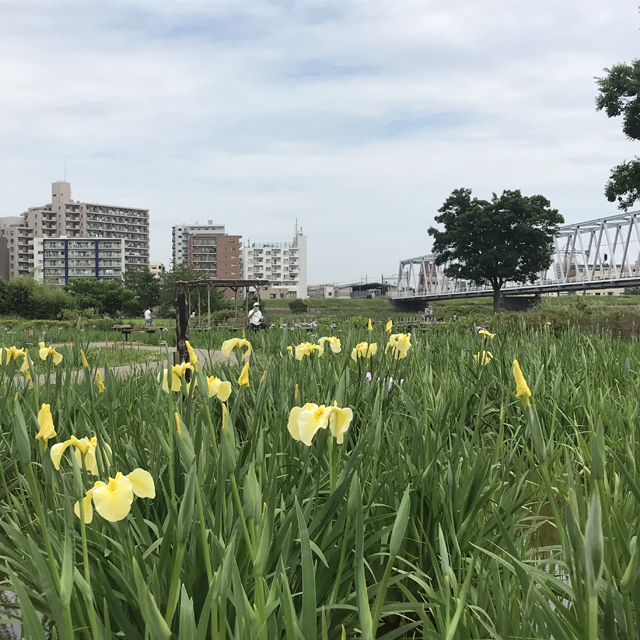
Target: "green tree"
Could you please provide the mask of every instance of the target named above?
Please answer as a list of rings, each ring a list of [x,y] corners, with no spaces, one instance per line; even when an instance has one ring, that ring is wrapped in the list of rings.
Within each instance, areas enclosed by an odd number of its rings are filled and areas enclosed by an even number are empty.
[[[602,78],[595,78],[599,89],[599,93],[596,99],[596,107],[598,111],[604,110],[608,117],[622,117],[622,129],[627,138],[631,140],[640,140],[640,60],[634,60],[631,65],[625,64],[618,64],[604,71],[608,74]],[[612,169],[609,179],[605,187],[605,195],[610,202],[618,201],[619,208],[626,211],[640,198],[640,159],[636,157],[632,160],[623,162]]]
[[[157,306],[160,300],[160,282],[151,273],[148,269],[142,271],[131,269],[127,269],[124,278],[124,288],[133,292],[134,298],[132,302],[125,310],[127,314],[136,315],[141,315],[146,308],[153,308]]]
[[[65,286],[65,290],[73,296],[79,309],[93,308],[104,314],[114,316],[119,314],[135,301],[134,293],[124,287],[123,281],[117,278],[112,280],[80,279],[73,279]]]
[[[438,211],[435,221],[444,226],[444,232],[432,227],[427,231],[434,239],[433,248],[438,266],[447,263],[446,273],[449,277],[467,279],[479,285],[489,283],[493,289],[494,311],[498,309],[501,289],[507,281],[520,282],[534,281],[540,272],[548,268],[552,262],[553,238],[559,224],[565,221],[556,209],[551,209],[549,200],[540,195],[525,197],[518,191],[504,191],[499,198],[495,193],[490,201],[473,198],[471,190],[462,188],[453,191]]]

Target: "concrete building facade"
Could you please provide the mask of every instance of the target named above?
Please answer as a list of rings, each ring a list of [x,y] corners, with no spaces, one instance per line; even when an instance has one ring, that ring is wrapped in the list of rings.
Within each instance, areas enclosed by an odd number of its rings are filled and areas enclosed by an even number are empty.
[[[56,286],[65,286],[71,279],[84,278],[94,278],[100,280],[107,280],[124,277],[125,268],[125,240],[112,238],[41,238],[34,238],[34,271],[36,280]]]
[[[149,211],[145,209],[74,201],[71,197],[71,185],[67,182],[54,182],[52,186],[52,199],[50,204],[30,208],[18,217],[0,219],[0,236],[8,238],[10,261],[10,277],[25,276],[35,267],[34,238],[77,238],[82,239],[93,238],[123,240],[126,267],[137,269],[145,269],[149,267]]]
[[[293,242],[255,243],[246,245],[242,250],[243,279],[267,279],[271,282],[261,290],[261,297],[265,299],[298,298],[307,298],[307,239],[302,230],[296,226]]]
[[[208,233],[190,234],[188,241],[188,265],[201,272],[205,278],[230,279],[239,279],[241,275],[241,262],[240,244],[241,236],[236,236]]]
[[[160,261],[149,261],[149,269],[152,275],[157,278],[161,278],[165,274],[166,270],[165,265]]]
[[[206,234],[221,235],[225,235],[225,225],[214,224],[212,220],[209,220],[207,225],[201,225],[197,223],[190,225],[183,224],[172,227],[172,261],[174,265],[179,264],[184,265],[185,267],[189,266],[189,238],[194,235]]]

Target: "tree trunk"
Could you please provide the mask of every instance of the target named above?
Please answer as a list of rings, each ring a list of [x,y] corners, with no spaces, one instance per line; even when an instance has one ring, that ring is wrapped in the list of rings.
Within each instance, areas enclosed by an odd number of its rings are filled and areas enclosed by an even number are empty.
[[[500,288],[498,288],[494,287],[493,292],[493,310],[494,314],[498,312],[500,304],[501,292]]]

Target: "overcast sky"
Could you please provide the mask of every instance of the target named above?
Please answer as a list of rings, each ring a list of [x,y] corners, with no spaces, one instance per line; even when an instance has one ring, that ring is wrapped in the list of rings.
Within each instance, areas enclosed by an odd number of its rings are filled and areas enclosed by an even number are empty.
[[[429,252],[427,230],[443,201],[455,187],[470,187],[479,198],[510,188],[547,196],[568,222],[605,216],[617,212],[602,194],[611,167],[639,152],[640,144],[624,140],[620,122],[595,111],[595,77],[616,62],[630,62],[640,54],[638,0],[179,0],[110,0],[0,0],[0,216],[13,215],[50,200],[50,183],[63,178],[65,156],[74,199],[150,208],[152,259],[171,263],[171,225],[212,219],[250,241],[290,241],[296,218],[308,237],[309,283],[344,282],[396,273],[398,260]]]

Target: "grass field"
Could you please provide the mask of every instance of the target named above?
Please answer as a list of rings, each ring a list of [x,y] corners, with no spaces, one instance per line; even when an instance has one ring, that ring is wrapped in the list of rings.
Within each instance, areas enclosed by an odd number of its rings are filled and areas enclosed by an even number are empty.
[[[318,355],[319,334],[287,329],[254,334],[249,365],[221,363],[199,369],[188,384],[178,369],[173,393],[151,374],[115,378],[107,371],[100,389],[93,361],[78,384],[65,383],[72,357],[64,358],[50,384],[25,384],[18,359],[0,367],[0,549],[5,575],[0,587],[18,595],[24,638],[104,639],[189,638],[383,638],[476,639],[547,638],[563,639],[636,638],[640,598],[640,551],[635,543],[640,521],[638,412],[640,392],[640,341],[586,334],[569,326],[559,338],[550,327],[500,329],[492,339],[461,323],[443,323],[430,331],[403,338],[385,353],[388,337],[383,328],[337,330]],[[211,331],[208,338],[217,349],[230,334]],[[230,381],[229,398],[220,384],[207,375]],[[518,360],[524,378],[514,378],[513,359]],[[359,342],[376,342],[376,354]]]

